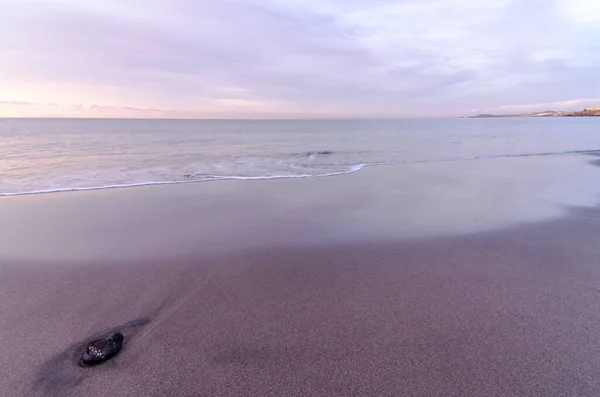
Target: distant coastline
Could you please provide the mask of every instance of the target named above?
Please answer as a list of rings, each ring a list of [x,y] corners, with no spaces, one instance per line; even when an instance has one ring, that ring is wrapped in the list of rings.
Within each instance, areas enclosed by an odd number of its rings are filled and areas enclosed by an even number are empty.
[[[551,111],[553,110],[532,113],[518,114],[503,114],[499,115],[493,114],[480,114],[473,116],[466,116],[461,118],[495,118],[518,117],[581,117],[600,116],[600,107],[592,107],[584,109],[583,111]]]

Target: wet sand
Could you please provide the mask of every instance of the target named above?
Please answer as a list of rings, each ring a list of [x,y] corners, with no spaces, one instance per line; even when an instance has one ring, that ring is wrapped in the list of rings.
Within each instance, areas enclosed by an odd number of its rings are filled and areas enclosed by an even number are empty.
[[[0,253],[12,259],[0,262],[0,335],[3,345],[0,361],[0,394],[10,396],[163,396],[512,396],[535,395],[600,396],[600,208],[567,206],[556,204],[557,212],[542,210],[536,218],[481,229],[493,216],[487,207],[481,212],[469,212],[476,227],[415,236],[397,235],[391,225],[387,236],[358,234],[370,223],[355,222],[355,231],[318,244],[308,238],[323,225],[299,221],[308,214],[269,217],[268,227],[260,228],[247,216],[244,234],[231,232],[228,249],[202,250],[208,243],[199,238],[196,249],[183,250],[169,258],[147,255],[140,244],[138,258],[89,252],[87,263],[76,263],[77,255],[41,260],[31,256],[16,257],[14,248],[0,245]],[[40,212],[63,207],[62,217],[83,208],[98,215],[62,226],[54,237],[49,229],[32,234],[31,243],[41,250],[53,244],[65,251],[67,238],[76,232],[94,233],[98,241],[113,231],[126,243],[125,234],[137,227],[145,234],[145,223],[129,222],[124,232],[111,218],[104,224],[101,203],[131,212],[127,204],[137,197],[147,213],[140,195],[150,191],[130,190],[29,198],[0,202],[32,229],[39,226],[39,214],[32,221],[29,205],[45,202]],[[257,210],[236,195],[247,189],[243,185],[154,189],[152,201],[157,206],[165,196],[183,206],[190,222],[196,224],[197,218],[211,219],[204,209],[191,207],[183,192],[205,193],[213,188],[220,220],[239,227],[239,213],[229,213],[228,200],[248,211]],[[74,351],[89,338],[114,328],[126,335],[123,350],[114,360],[95,368],[79,368],[75,363]],[[170,212],[153,220],[167,228],[161,235],[188,233],[191,227]],[[374,207],[356,207],[336,196],[345,209],[340,220],[366,210],[365,219],[377,218],[376,207],[389,200],[374,200]],[[329,179],[328,183],[342,191],[345,183],[361,186],[360,176]],[[16,242],[28,228],[3,229],[3,241]],[[417,207],[398,201],[393,210],[415,214]],[[308,183],[317,190],[305,190],[305,202],[316,196],[322,182]],[[309,211],[317,218],[330,209],[313,203]],[[237,238],[259,234],[255,241],[230,247]],[[274,238],[286,229],[297,244]],[[286,182],[267,185],[271,198]],[[534,209],[548,200],[530,196]],[[267,204],[258,218],[278,211]],[[504,214],[517,214],[521,205]],[[516,194],[504,199],[518,202]]]

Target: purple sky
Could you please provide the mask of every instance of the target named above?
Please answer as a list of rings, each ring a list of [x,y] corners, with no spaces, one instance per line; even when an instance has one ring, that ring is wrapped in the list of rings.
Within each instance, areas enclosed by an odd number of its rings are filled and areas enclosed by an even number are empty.
[[[490,112],[515,112],[554,109],[577,109],[600,104],[600,0],[211,0],[0,0],[0,116],[137,117],[200,117],[440,116]]]

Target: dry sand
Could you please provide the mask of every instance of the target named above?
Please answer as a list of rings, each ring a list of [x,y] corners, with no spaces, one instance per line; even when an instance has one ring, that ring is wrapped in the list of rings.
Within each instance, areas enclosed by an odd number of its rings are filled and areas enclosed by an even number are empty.
[[[170,261],[150,257],[127,260],[92,258],[84,265],[60,261],[4,260],[0,265],[0,395],[13,396],[531,396],[600,396],[600,208],[571,208],[558,218],[479,232],[432,237],[380,239],[364,242],[254,246],[204,255],[190,252]],[[125,336],[124,350],[113,360],[97,368],[79,368],[73,354],[84,340],[111,329],[121,330]],[[111,197],[130,194],[112,192]]]

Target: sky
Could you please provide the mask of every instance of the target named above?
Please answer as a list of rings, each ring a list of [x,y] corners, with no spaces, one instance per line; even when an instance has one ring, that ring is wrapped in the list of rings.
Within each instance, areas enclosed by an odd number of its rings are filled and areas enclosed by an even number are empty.
[[[155,117],[159,118],[400,117],[440,117],[490,113],[506,113],[577,109],[600,105],[600,1],[594,0],[37,0],[0,0],[0,117]]]

